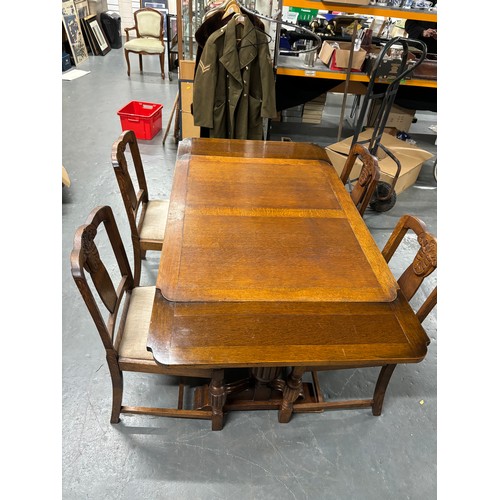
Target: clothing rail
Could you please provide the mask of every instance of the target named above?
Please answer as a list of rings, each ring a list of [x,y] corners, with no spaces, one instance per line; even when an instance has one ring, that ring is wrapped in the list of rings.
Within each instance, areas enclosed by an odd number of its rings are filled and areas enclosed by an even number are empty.
[[[284,54],[297,54],[313,52],[322,46],[322,39],[315,33],[305,28],[288,22],[281,19],[281,8],[277,13],[275,18],[269,17],[261,14],[254,10],[248,8],[243,5],[237,0],[227,0],[222,4],[207,12],[203,17],[203,21],[213,13],[222,10],[229,9],[232,5],[236,6],[242,11],[253,15],[259,18],[278,25],[278,30],[277,28],[278,35],[277,37],[279,41],[279,33],[281,25],[289,26],[312,37],[316,43],[311,47],[305,49],[295,50],[279,50],[278,46],[279,53]]]
[[[316,43],[310,48],[303,49],[299,50],[287,50],[279,49],[279,53],[284,54],[294,54],[307,53],[315,51],[322,46],[322,39],[315,33],[303,27],[284,21],[279,18],[277,19],[265,16],[249,9],[242,8],[243,10],[247,10],[257,17],[267,21],[277,23],[278,25],[278,31],[281,25],[289,26],[312,37]],[[281,9],[277,13],[277,17],[281,17]]]

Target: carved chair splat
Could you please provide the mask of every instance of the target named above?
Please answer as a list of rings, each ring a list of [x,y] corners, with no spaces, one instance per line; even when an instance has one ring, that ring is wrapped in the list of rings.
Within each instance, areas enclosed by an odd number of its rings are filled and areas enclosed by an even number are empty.
[[[340,177],[341,181],[345,184],[347,183],[356,160],[359,159],[362,163],[362,167],[358,179],[351,192],[351,197],[361,216],[363,216],[365,210],[371,200],[377,185],[380,179],[380,170],[377,158],[371,154],[366,147],[358,143],[352,146]]]

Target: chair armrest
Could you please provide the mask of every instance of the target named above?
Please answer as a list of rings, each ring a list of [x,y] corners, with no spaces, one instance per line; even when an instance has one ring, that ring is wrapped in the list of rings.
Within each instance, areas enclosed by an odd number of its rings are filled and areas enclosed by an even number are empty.
[[[125,28],[124,29],[126,36],[126,41],[129,41],[129,31],[136,31],[138,27],[134,26],[133,27]]]

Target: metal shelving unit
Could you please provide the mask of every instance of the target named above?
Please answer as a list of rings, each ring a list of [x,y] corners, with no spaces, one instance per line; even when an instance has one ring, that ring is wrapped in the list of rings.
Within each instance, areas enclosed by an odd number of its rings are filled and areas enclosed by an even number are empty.
[[[433,12],[400,8],[356,5],[332,2],[326,2],[315,0],[282,0],[281,6],[294,7],[310,9],[337,11],[349,14],[360,14],[372,16],[391,17],[406,19],[424,20],[437,22],[437,14]],[[321,61],[316,61],[314,67],[306,68],[296,57],[286,56],[278,56],[277,61],[277,74],[284,75],[331,79],[336,80],[347,80],[355,82],[369,82],[370,78],[366,73],[350,73],[349,76],[347,71],[339,71],[331,70],[324,65]],[[402,85],[437,88],[437,81],[411,78],[400,83]],[[386,83],[386,80],[380,80],[380,83]]]
[[[338,80],[346,82],[343,99],[337,140],[341,140],[342,127],[347,99],[349,82],[371,82],[368,73],[336,70],[331,70],[320,61],[316,61],[313,67],[307,67],[301,59],[291,56],[278,55],[276,59],[276,73],[279,75]],[[437,13],[429,11],[367,5],[354,5],[332,1],[328,2],[316,0],[279,0],[279,7],[282,11],[283,6],[341,12],[347,14],[362,14],[362,15],[433,21],[437,22]],[[437,81],[413,78],[401,80],[400,85],[433,88],[437,88]],[[391,84],[391,80],[383,79],[376,79],[377,83]],[[353,48],[351,48],[351,61]]]

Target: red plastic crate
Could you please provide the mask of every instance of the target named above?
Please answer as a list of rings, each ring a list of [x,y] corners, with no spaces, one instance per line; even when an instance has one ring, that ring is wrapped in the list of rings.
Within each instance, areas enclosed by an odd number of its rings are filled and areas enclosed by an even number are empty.
[[[116,113],[120,116],[122,131],[133,130],[138,139],[150,140],[162,129],[162,111],[163,105],[154,103],[135,101],[131,101]]]

